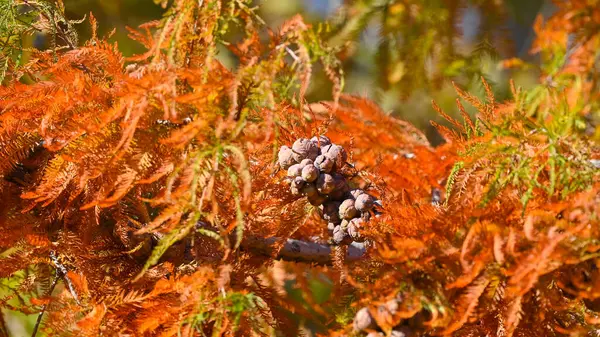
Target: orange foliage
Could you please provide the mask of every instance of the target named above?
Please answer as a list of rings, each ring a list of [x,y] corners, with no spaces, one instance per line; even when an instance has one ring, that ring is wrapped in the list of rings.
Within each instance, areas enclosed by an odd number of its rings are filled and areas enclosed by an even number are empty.
[[[323,64],[334,83],[333,102],[306,104],[304,98],[312,71],[311,29],[298,16],[288,22],[264,45],[250,13],[234,4],[230,9],[247,24],[247,38],[229,48],[239,57],[240,67],[231,71],[214,58],[216,29],[225,14],[224,3],[179,0],[166,20],[147,24],[130,34],[147,48],[147,52],[126,61],[115,46],[95,36],[83,46],[56,54],[38,51],[23,71],[31,76],[33,84],[22,84],[16,78],[0,89],[0,247],[7,252],[1,257],[0,277],[9,278],[26,271],[15,293],[35,293],[28,303],[9,304],[10,298],[0,298],[0,304],[29,314],[46,310],[42,329],[47,335],[236,336],[300,335],[310,321],[322,335],[352,334],[347,321],[335,319],[364,304],[378,327],[386,334],[403,325],[421,336],[554,336],[582,334],[599,328],[600,180],[590,161],[600,156],[595,140],[579,136],[561,120],[573,106],[574,91],[554,93],[530,114],[521,90],[513,87],[513,99],[498,103],[484,80],[485,100],[456,87],[461,123],[434,105],[450,126],[435,124],[447,143],[433,148],[421,131],[389,115],[367,99],[339,94],[340,81],[331,62]],[[342,171],[353,187],[367,190],[383,202],[383,214],[372,217],[363,231],[368,240],[365,258],[352,262],[343,260],[346,247],[332,248],[331,266],[275,261],[275,257],[243,249],[245,237],[277,238],[275,253],[289,237],[325,244],[329,238],[324,222],[304,198],[291,195],[273,159],[279,145],[323,133],[350,151],[349,162]],[[582,22],[569,20],[573,10],[590,9],[594,22],[600,21],[587,0],[564,5],[548,24],[538,23],[537,51],[563,42],[566,33]],[[583,41],[565,72],[590,72],[589,54],[599,40],[595,37]],[[279,79],[297,75],[298,100],[274,90]],[[318,297],[321,284],[331,285],[331,296]],[[586,85],[577,88],[590,100],[596,96]],[[470,118],[462,102],[472,105],[479,113]],[[56,289],[49,284],[58,277],[66,285]],[[186,23],[202,20],[201,28]],[[384,305],[398,302],[393,311]],[[565,20],[574,26],[561,27]]]

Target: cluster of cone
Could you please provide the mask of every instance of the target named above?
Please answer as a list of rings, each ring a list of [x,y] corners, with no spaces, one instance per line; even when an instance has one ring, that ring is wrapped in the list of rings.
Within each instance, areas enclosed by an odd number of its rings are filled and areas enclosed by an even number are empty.
[[[328,229],[335,244],[349,244],[354,241],[359,242],[365,241],[360,234],[360,230],[373,214],[378,214],[377,208],[380,204],[374,197],[359,189],[351,189],[342,171],[347,162],[347,153],[343,147],[332,143],[326,136],[319,136],[311,139],[301,138],[295,141],[291,148],[283,145],[279,150],[278,163],[281,168],[287,170],[287,178],[290,184],[291,194],[299,196],[306,196],[309,202],[320,209],[322,218],[328,222]]]

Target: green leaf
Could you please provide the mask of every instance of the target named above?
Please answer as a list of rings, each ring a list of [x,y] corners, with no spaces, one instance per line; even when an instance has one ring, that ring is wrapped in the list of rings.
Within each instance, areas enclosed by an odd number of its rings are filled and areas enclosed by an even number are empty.
[[[144,266],[137,276],[133,280],[134,282],[140,279],[147,270],[151,267],[157,264],[161,257],[168,249],[170,247],[177,242],[187,236],[190,231],[195,225],[199,218],[199,214],[196,214],[190,219],[182,226],[174,229],[162,238],[153,250],[150,256],[146,262]]]
[[[333,287],[333,283],[323,275],[321,274],[318,278],[314,278],[309,280],[309,287],[314,299],[317,304],[321,304],[329,300],[332,293]]]

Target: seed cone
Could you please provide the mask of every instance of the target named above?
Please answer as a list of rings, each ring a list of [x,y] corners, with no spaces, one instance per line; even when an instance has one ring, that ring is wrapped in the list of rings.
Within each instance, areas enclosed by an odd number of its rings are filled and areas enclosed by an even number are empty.
[[[305,138],[302,138],[295,141],[292,147],[293,157],[296,162],[300,162],[305,159],[309,159],[314,161],[319,154],[319,148],[316,144]]]
[[[321,151],[324,156],[327,157],[333,161],[335,169],[338,170],[342,168],[345,164],[347,160],[347,154],[343,147],[335,144],[331,144],[321,149]]]
[[[323,155],[319,155],[315,160],[314,164],[321,172],[330,173],[332,170],[334,165],[334,161]]]
[[[374,205],[374,199],[372,196],[363,193],[356,197],[355,202],[355,207],[358,211],[363,212],[364,212],[368,211],[372,209]]]
[[[345,199],[341,204],[339,210],[339,214],[340,218],[349,220],[355,217],[357,213],[357,211],[354,205],[354,200],[350,199]]]
[[[278,156],[278,163],[282,169],[287,169],[291,166],[296,163],[293,157],[293,150],[286,146],[282,146],[279,151]]]
[[[321,174],[318,178],[316,184],[318,191],[322,194],[329,194],[334,189],[335,185],[335,184],[334,180],[332,176],[328,174]]]
[[[360,234],[360,229],[361,231],[364,221],[360,218],[354,218],[349,221],[348,226],[348,232],[351,237],[356,241],[359,242],[364,241]]]
[[[302,168],[300,164],[294,164],[289,167],[287,172],[287,176],[290,177],[294,178],[301,175],[302,169]]]
[[[333,241],[337,244],[339,245],[344,244],[348,244],[352,242],[351,238],[345,230],[343,230],[341,226],[336,226],[333,231]]]
[[[354,330],[358,332],[363,331],[367,329],[376,329],[377,326],[375,321],[366,307],[364,307],[358,311],[355,316],[353,326]]]
[[[315,166],[311,165],[306,165],[308,166],[303,167],[301,173],[302,178],[306,181],[308,182],[312,182],[316,180],[319,176],[319,172],[317,168]]]

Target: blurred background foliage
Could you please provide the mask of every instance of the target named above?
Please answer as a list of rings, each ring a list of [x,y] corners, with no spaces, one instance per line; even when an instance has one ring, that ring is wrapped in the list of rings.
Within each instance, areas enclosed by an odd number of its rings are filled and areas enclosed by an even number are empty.
[[[430,105],[433,98],[445,111],[454,111],[455,92],[452,87],[452,81],[476,94],[483,92],[480,76],[493,84],[498,98],[505,98],[508,94],[508,80],[512,78],[519,85],[528,88],[536,83],[538,75],[534,69],[524,71],[506,70],[501,67],[501,61],[513,57],[519,57],[529,61],[535,61],[528,51],[533,37],[533,22],[538,14],[549,15],[552,11],[552,2],[543,0],[366,0],[256,0],[260,16],[271,29],[276,30],[283,22],[300,13],[306,21],[320,27],[323,38],[340,50],[338,56],[343,61],[345,80],[344,92],[370,97],[380,104],[386,111],[409,121],[426,131],[429,138],[436,143],[440,140],[428,121],[433,120],[444,123]],[[68,19],[80,19],[92,12],[99,22],[101,36],[115,29],[112,39],[118,42],[120,50],[127,56],[142,52],[142,46],[129,39],[126,27],[136,27],[142,23],[162,18],[163,9],[151,0],[65,0]],[[331,99],[331,83],[321,69],[315,69],[307,97],[310,102]],[[225,46],[220,49],[220,58],[228,67],[234,67],[237,61]],[[90,33],[89,24],[77,25],[81,40],[87,39]]]
[[[499,99],[508,97],[508,79],[514,79],[516,84],[528,88],[536,84],[538,75],[535,69],[509,71],[501,67],[502,60],[517,57],[536,63],[529,51],[533,35],[533,24],[538,13],[547,16],[553,11],[550,0],[270,0],[255,0],[259,14],[269,28],[277,30],[280,25],[297,14],[303,15],[305,21],[313,24],[329,44],[338,48],[344,71],[344,92],[369,97],[381,105],[385,111],[407,120],[424,130],[432,142],[437,143],[441,140],[430,125],[429,120],[445,123],[431,107],[432,98],[446,111],[454,111],[455,93],[451,81],[475,94],[483,92],[480,79],[483,75],[493,86]],[[103,36],[114,30],[111,40],[118,42],[119,48],[127,57],[144,51],[141,45],[129,39],[127,27],[136,27],[143,23],[161,18],[164,12],[158,1],[146,0],[64,0],[67,19],[74,20],[86,19],[92,12],[99,22],[99,35]],[[313,72],[313,77],[306,97],[309,102],[331,99],[331,83],[322,69],[317,68]],[[236,64],[235,56],[223,45],[219,51],[219,57],[226,66],[233,68]],[[80,34],[80,41],[85,41],[91,35],[90,26],[85,22],[75,25]],[[44,48],[48,43],[44,36],[35,35],[24,43]],[[239,28],[230,30],[230,41],[241,40],[243,32]],[[14,0],[0,0],[7,3]]]

